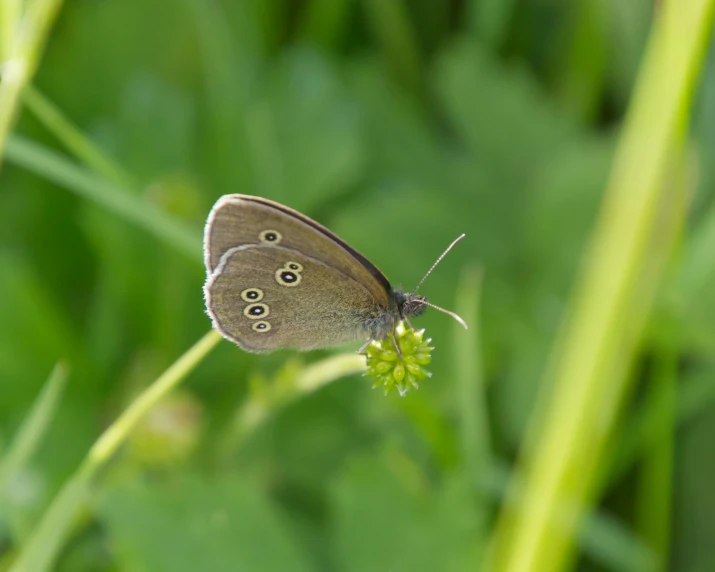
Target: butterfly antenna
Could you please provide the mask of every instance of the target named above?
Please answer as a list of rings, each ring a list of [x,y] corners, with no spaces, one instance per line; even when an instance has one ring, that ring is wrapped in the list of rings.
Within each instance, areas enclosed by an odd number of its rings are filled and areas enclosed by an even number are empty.
[[[420,281],[414,291],[416,293],[419,289],[422,284],[425,280],[446,255],[459,241],[465,237],[465,234],[461,234],[458,238],[456,238],[438,258],[432,266]],[[441,308],[436,308],[443,311]]]
[[[468,329],[468,325],[460,316],[455,313],[442,308],[424,300],[420,300],[419,302],[425,305],[435,309],[448,315],[452,317],[461,325],[466,329]]]

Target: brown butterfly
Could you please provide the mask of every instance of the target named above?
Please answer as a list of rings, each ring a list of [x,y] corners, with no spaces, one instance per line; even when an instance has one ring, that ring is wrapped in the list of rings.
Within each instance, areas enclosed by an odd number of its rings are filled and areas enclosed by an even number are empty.
[[[451,315],[466,328],[466,324],[458,315],[430,304],[424,296],[392,288],[386,277],[365,257],[329,230],[301,213],[275,202],[252,196],[233,194],[221,197],[210,211],[205,228],[204,251],[207,279],[204,289],[206,306],[215,327],[224,337],[250,352],[267,352],[283,348],[310,350],[362,339],[367,340],[360,352],[373,340],[381,340],[394,331],[398,323],[420,315],[429,306]],[[444,256],[464,235],[450,245],[420,282],[419,286]]]

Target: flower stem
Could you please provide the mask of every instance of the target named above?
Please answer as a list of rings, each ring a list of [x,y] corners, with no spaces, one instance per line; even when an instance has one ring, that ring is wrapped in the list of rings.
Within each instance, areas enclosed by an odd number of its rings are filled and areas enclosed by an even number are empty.
[[[51,568],[64,542],[71,532],[71,528],[81,507],[91,490],[94,478],[127,439],[133,430],[151,408],[153,407],[183,380],[221,340],[220,334],[212,330],[184,354],[135,400],[101,436],[95,443],[77,470],[64,485],[47,510],[23,547],[17,559],[8,572],[43,572]]]

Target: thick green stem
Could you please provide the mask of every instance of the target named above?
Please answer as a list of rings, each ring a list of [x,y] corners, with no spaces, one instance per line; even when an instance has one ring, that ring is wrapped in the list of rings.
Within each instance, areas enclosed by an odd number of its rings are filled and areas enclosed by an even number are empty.
[[[627,385],[627,373],[658,278],[657,274],[644,293],[640,276],[652,264],[650,247],[667,186],[663,184],[687,121],[689,104],[712,22],[714,0],[670,1],[661,6],[613,166],[612,174],[586,263],[561,334],[539,412],[517,476],[511,502],[504,507],[491,547],[489,569],[501,571],[557,571],[565,568],[572,554],[576,530],[593,490],[595,472]]]

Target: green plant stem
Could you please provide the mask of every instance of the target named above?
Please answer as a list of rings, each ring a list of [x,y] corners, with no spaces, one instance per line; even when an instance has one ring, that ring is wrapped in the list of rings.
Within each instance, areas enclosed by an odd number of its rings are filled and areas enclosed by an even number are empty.
[[[650,300],[638,290],[640,274],[648,263],[647,256],[663,194],[663,180],[669,167],[672,154],[686,124],[691,95],[712,21],[714,0],[670,1],[661,6],[615,160],[609,185],[586,264],[563,327],[539,412],[515,482],[513,502],[505,505],[492,541],[488,569],[500,571],[557,571],[563,569],[572,555],[574,535],[592,489],[594,473],[628,381],[626,375]]]
[[[281,408],[341,378],[365,371],[365,358],[356,354],[348,353],[330,357],[302,368],[297,374],[292,384],[290,392],[280,395],[274,399],[262,399],[260,395],[253,392],[239,410],[235,422],[231,437],[224,442],[223,449],[223,454],[228,455],[243,443],[246,437],[250,434],[272,414]]]
[[[12,38],[9,58],[2,62],[2,81],[0,85],[0,162],[4,154],[5,146],[15,117],[23,90],[34,75],[39,61],[40,54],[51,26],[62,4],[62,0],[31,0],[22,18],[13,26],[13,16],[17,16],[17,3],[10,3],[15,9],[7,8],[7,14],[3,14],[5,33],[9,32],[8,28],[14,27],[11,33]]]
[[[578,532],[578,544],[583,553],[604,570],[637,571],[654,570],[657,562],[655,554],[637,535],[628,524],[613,516],[601,508],[595,507],[585,514]],[[509,464],[493,456],[492,462],[481,470],[482,478],[478,485],[490,499],[507,503],[510,490],[509,482],[511,476]]]
[[[182,381],[221,340],[220,334],[212,330],[184,354],[141,394],[97,440],[76,472],[68,479],[43,516],[27,542],[22,547],[19,555],[9,572],[43,572],[50,569],[69,534],[76,517],[92,488],[93,480],[131,434],[131,432],[148,412],[152,408]]]

